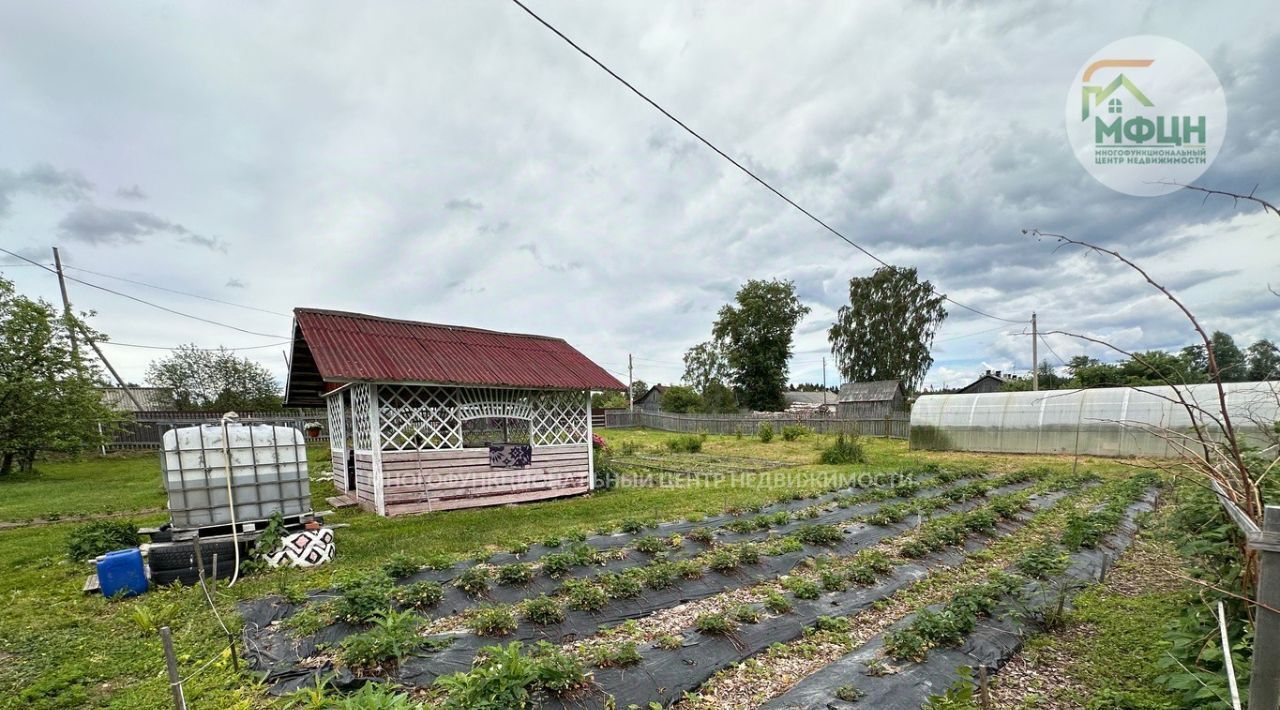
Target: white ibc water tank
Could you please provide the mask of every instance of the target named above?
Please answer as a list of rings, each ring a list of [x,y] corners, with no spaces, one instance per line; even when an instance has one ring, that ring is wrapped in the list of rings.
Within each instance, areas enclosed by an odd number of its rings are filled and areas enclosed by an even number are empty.
[[[255,423],[228,423],[226,448],[229,454],[236,523],[266,520],[277,510],[286,516],[310,511],[310,497],[305,441],[302,432],[292,427]],[[231,523],[232,519],[228,496],[222,425],[214,424],[176,428],[164,433],[162,461],[172,523],[178,529]]]

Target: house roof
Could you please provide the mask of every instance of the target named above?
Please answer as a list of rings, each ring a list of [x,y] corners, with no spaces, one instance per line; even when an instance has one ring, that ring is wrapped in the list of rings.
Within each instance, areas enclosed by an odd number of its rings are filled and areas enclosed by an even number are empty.
[[[656,393],[660,395],[664,394],[669,386],[657,384],[650,387],[645,393],[635,400],[637,402],[646,400],[651,394]]]
[[[993,382],[1002,387],[1009,380],[991,373],[986,373],[978,378],[973,382],[956,391],[956,393],[967,393],[988,381]]]
[[[299,308],[294,311],[295,320],[293,350],[285,403],[295,407],[321,403],[320,393],[333,388],[325,384],[363,381],[461,385],[524,387],[539,389],[592,390],[625,390],[624,385],[561,338],[510,333],[464,327],[393,319],[349,312]]]
[[[173,409],[173,398],[172,391],[167,388],[149,387],[129,387],[129,391],[138,402],[142,409],[138,409],[121,387],[98,387],[103,404],[114,410],[121,411],[161,411]]]
[[[838,402],[842,403],[887,401],[893,399],[901,391],[901,384],[899,380],[882,380],[884,381],[861,382],[849,382],[841,385],[838,395]]]
[[[825,403],[832,404],[836,402],[836,396],[834,393],[818,391],[820,392],[783,392],[784,402],[789,405],[794,404],[808,404],[821,405]]]

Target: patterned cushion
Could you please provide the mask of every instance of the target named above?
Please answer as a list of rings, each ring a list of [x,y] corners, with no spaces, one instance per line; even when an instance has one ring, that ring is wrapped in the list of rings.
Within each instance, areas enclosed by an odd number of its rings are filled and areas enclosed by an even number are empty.
[[[266,560],[269,566],[309,567],[321,565],[331,560],[335,553],[334,535],[331,529],[322,528],[315,530],[306,530],[291,534],[282,539],[280,547],[266,556]]]
[[[495,468],[522,468],[530,465],[532,456],[531,444],[499,444],[489,443],[490,465]]]

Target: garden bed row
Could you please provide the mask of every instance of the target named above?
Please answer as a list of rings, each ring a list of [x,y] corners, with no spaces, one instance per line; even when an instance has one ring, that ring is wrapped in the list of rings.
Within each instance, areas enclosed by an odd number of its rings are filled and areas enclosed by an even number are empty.
[[[637,567],[652,558],[614,559],[595,569],[604,571],[588,586],[572,589],[573,579],[558,580],[542,577],[526,580],[526,586],[499,587],[489,590],[514,598],[534,596],[540,592],[560,591],[573,606],[575,593],[580,591],[588,600],[575,605],[581,608],[558,611],[564,618],[558,623],[540,625],[529,619],[509,629],[515,617],[508,611],[480,609],[479,622],[490,624],[483,632],[513,631],[510,637],[525,640],[549,639],[559,642],[593,633],[603,625],[645,615],[667,606],[716,594],[784,574],[811,553],[823,550],[849,554],[905,529],[905,508],[889,499],[878,504],[848,505],[844,508],[836,507],[815,519],[789,522],[781,526],[789,535],[765,544],[786,545],[786,549],[757,550],[745,563],[735,558],[752,549],[751,533],[721,531],[723,544],[710,553],[702,546],[695,574],[689,570],[693,560],[672,558]],[[247,606],[245,638],[252,664],[267,673],[267,679],[279,693],[309,682],[308,678],[326,669],[329,663],[316,659],[320,651],[362,631],[364,627],[346,623],[329,624],[298,638],[271,622],[282,606],[274,599]],[[400,668],[406,682],[428,683],[433,675],[468,667],[476,650],[490,641],[465,636],[458,638],[443,637],[432,641],[452,640],[448,648],[434,655],[428,669]],[[987,493],[986,486],[1035,476],[1008,474],[984,485],[949,483],[939,489],[953,497],[932,497],[932,506],[961,510],[975,505],[973,496]],[[848,521],[870,518],[889,526],[880,528],[860,526],[816,543],[802,542],[819,530],[831,535],[831,524],[814,520]],[[434,599],[448,608],[471,608],[475,601],[453,585],[436,593],[450,594],[450,599]],[[651,573],[664,566],[668,571],[666,583],[654,583],[653,577],[625,579],[626,571]],[[1022,482],[1004,486],[996,492],[1015,491],[1028,485]],[[371,593],[370,608],[376,608],[380,601]],[[629,582],[621,595],[615,588],[621,582]],[[886,514],[879,512],[896,505],[900,506]],[[642,592],[641,579],[649,589]]]
[[[1029,632],[1057,626],[1074,590],[1098,580],[1106,566],[1124,552],[1138,534],[1137,518],[1154,507],[1154,489],[1130,489],[1123,497],[1087,515],[1070,518],[1060,543],[1027,551],[1016,565],[981,584],[965,587],[945,605],[935,605],[903,619],[851,653],[811,675],[765,706],[771,708],[796,708],[919,707],[937,694],[956,702],[973,697],[975,679],[973,670],[982,665],[994,673],[1020,649]]]

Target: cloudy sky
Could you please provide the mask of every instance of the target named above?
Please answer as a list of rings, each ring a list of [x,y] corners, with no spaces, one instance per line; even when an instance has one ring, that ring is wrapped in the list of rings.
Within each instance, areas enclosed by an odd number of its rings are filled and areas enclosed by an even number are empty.
[[[241,330],[187,318],[72,282],[71,299],[119,344],[234,346],[281,374],[292,307],[309,306],[561,336],[622,377],[631,352],[639,379],[678,380],[683,350],[707,338],[716,311],[746,278],[792,278],[812,312],[798,331],[792,381],[820,381],[827,329],[852,277],[869,274],[875,265],[711,153],[506,0],[397,3],[239,2],[5,3],[0,25],[0,245],[44,262],[57,244],[73,277]],[[1200,52],[1224,84],[1230,119],[1223,151],[1200,183],[1280,199],[1280,95],[1275,91],[1280,39],[1267,3],[1120,3],[586,2],[529,0],[530,6],[674,113],[818,215],[891,263],[914,266],[949,296],[1014,321],[1038,311],[1042,329],[1087,332],[1133,348],[1178,347],[1192,337],[1170,304],[1119,267],[1020,236],[1024,226],[1063,232],[1137,256],[1214,327],[1245,340],[1280,336],[1273,286],[1280,288],[1280,221],[1251,207],[1185,193],[1143,199],[1112,192],[1084,173],[1066,142],[1062,110],[1072,78],[1094,51],[1134,33],[1168,36]],[[929,385],[955,385],[991,368],[1026,370],[1032,357],[1023,327],[954,309],[938,335]],[[5,265],[0,270],[26,293],[57,301],[56,280],[38,267]],[[107,352],[127,378],[140,382],[156,350],[110,345]],[[1066,336],[1048,337],[1057,357],[1087,352]],[[151,286],[198,294],[260,311],[193,298]]]

